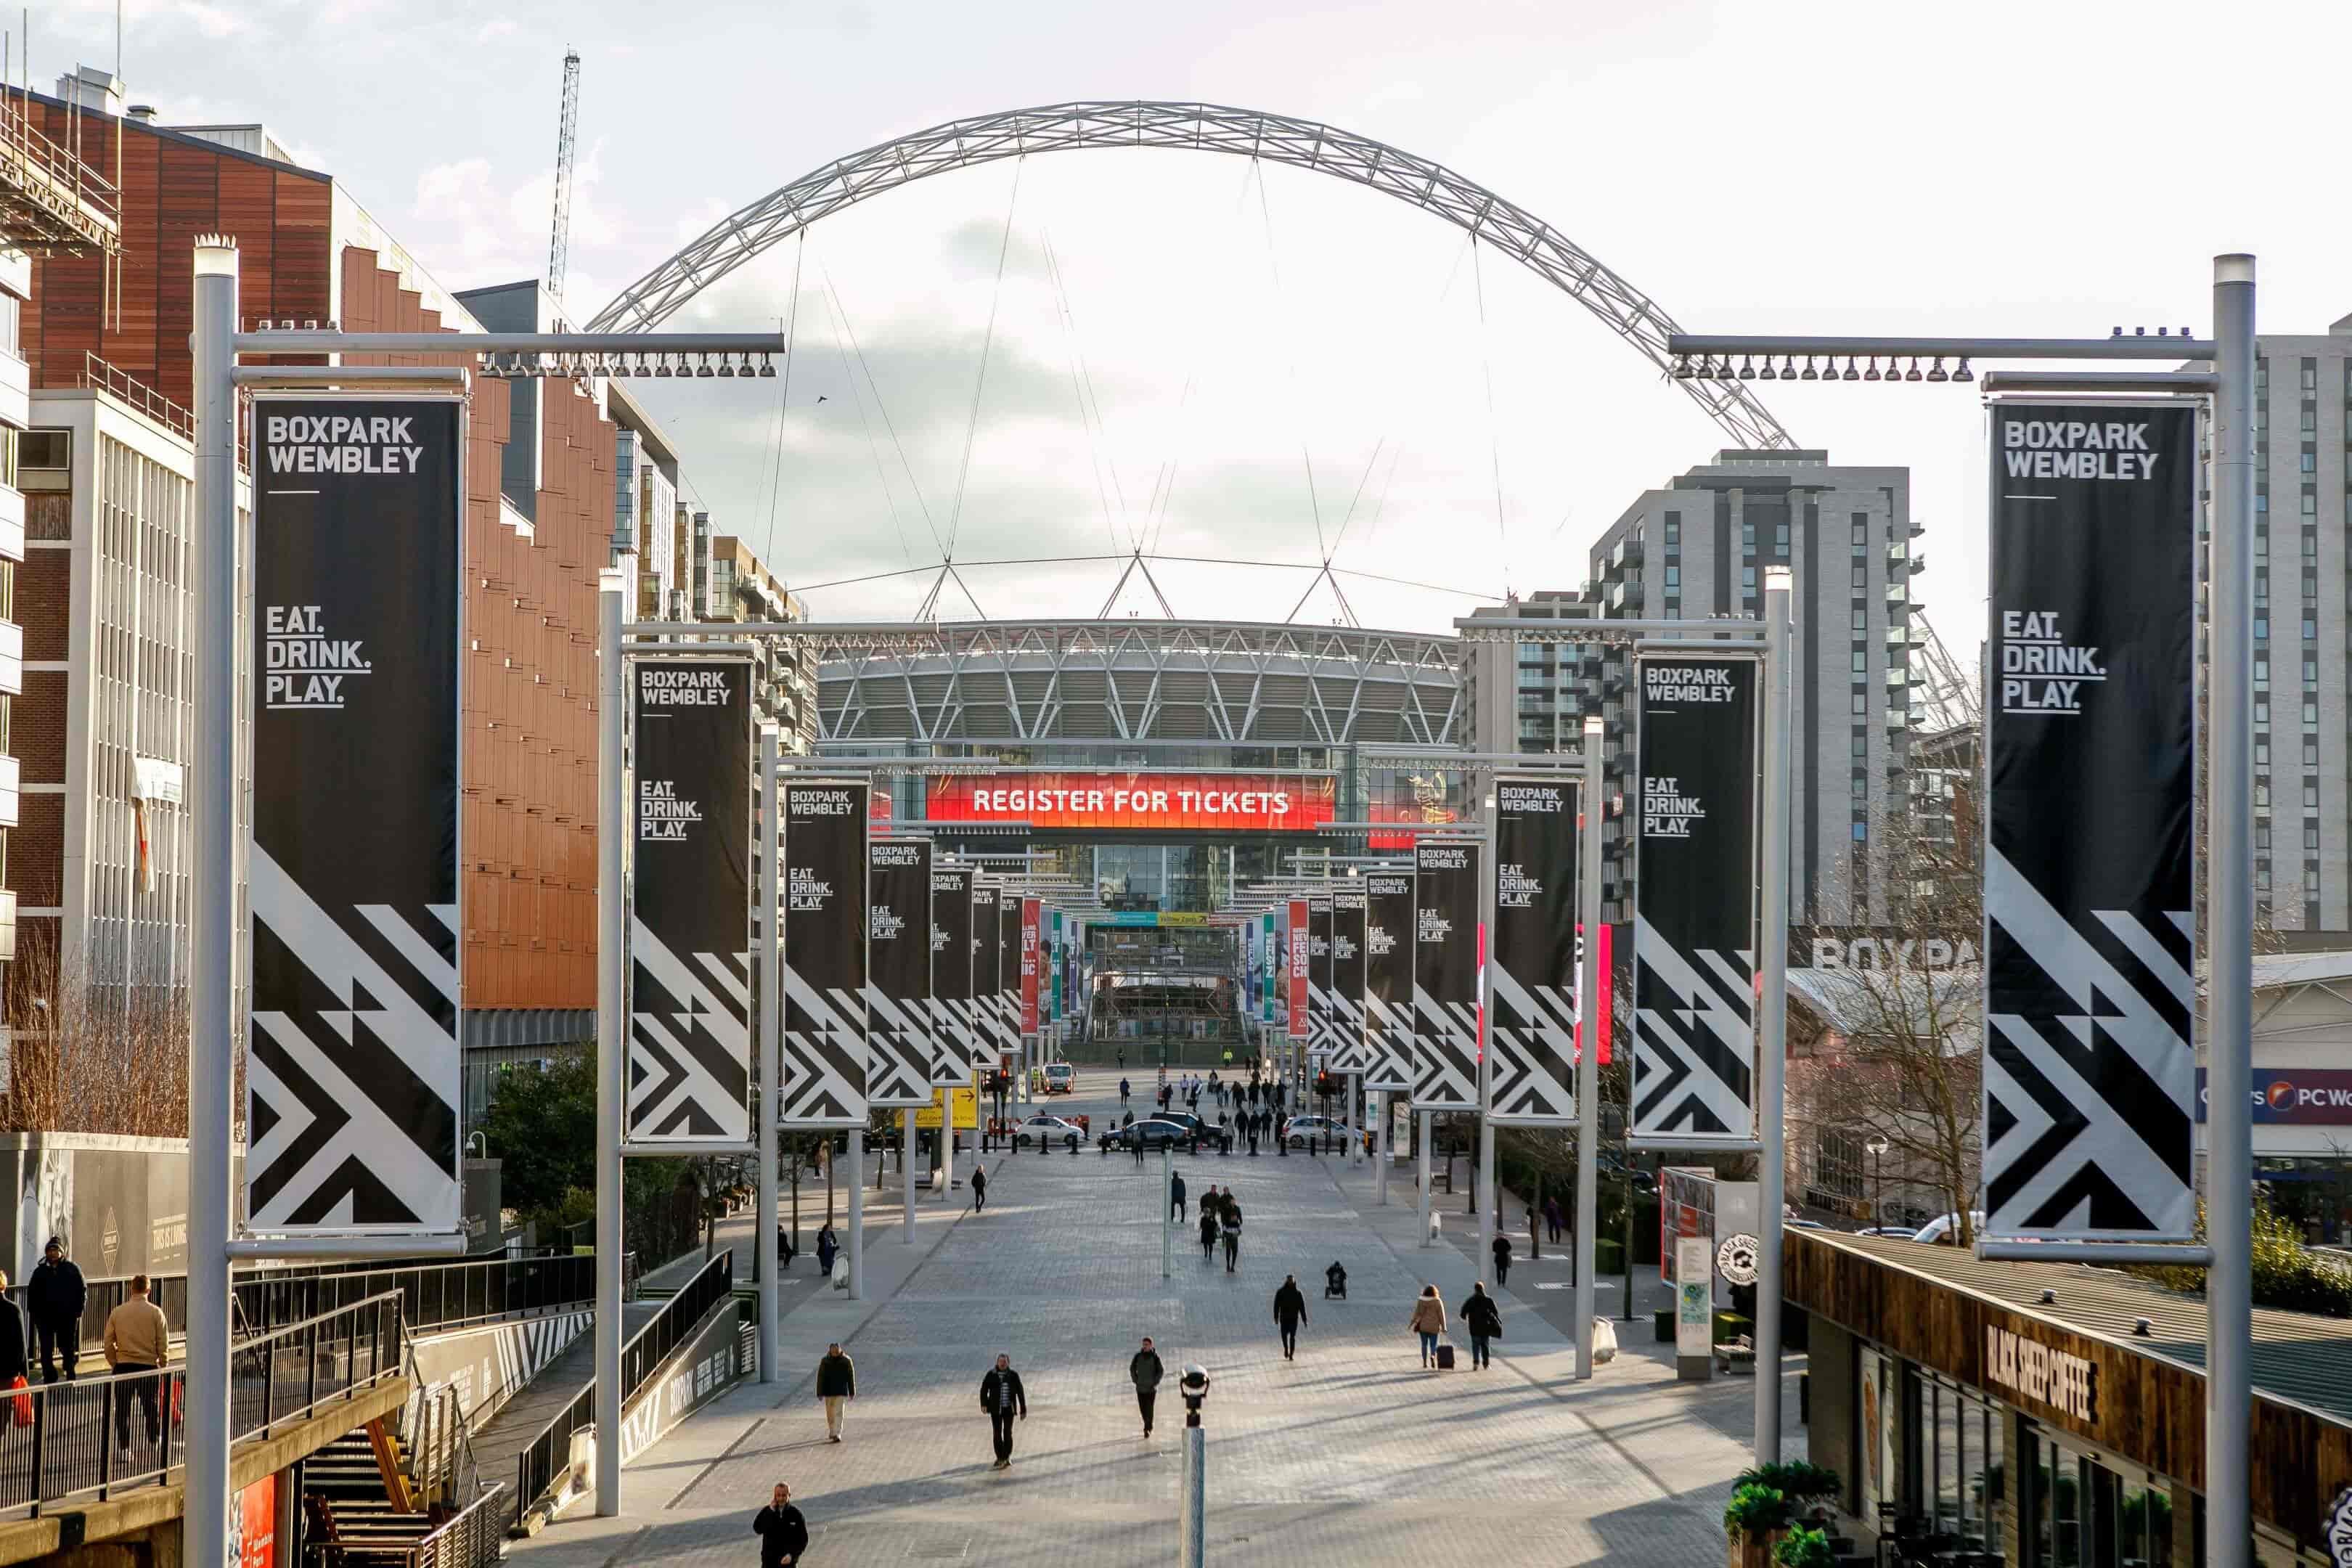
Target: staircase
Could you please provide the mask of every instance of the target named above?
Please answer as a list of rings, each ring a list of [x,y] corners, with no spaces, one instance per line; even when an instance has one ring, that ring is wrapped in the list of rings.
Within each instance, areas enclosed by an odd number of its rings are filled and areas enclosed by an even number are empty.
[[[417,1546],[439,1523],[433,1514],[399,1506],[410,1501],[407,1477],[398,1465],[397,1447],[376,1422],[346,1435],[310,1458],[304,1465],[303,1482],[309,1562],[312,1568],[406,1568]],[[400,1497],[394,1496],[378,1452],[390,1443]]]

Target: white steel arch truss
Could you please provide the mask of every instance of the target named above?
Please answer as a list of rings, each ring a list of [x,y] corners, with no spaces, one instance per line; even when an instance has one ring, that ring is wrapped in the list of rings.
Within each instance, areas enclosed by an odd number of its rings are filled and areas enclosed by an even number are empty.
[[[835,160],[730,214],[623,290],[588,326],[588,331],[646,331],[666,320],[698,292],[814,222],[861,201],[930,175],[1039,153],[1106,148],[1155,148],[1220,153],[1265,160],[1350,181],[1429,212],[1513,258],[1596,315],[1663,373],[1674,369],[1666,339],[1682,329],[1654,300],[1533,214],[1439,163],[1338,128],[1298,118],[1213,104],[1140,100],[1081,100],[1003,111],[949,121]],[[1743,448],[1783,448],[1797,443],[1743,382],[1688,377],[1673,381]]]
[[[1293,625],[1134,619],[1113,621],[940,623],[925,633],[816,639],[821,742],[942,742],[982,737],[1070,743],[1198,741],[1205,745],[1461,744],[1465,719],[1460,640],[1449,636]]]

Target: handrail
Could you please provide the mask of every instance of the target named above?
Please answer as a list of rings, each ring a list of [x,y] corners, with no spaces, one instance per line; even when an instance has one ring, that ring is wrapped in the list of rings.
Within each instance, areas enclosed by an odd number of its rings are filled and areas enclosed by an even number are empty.
[[[82,384],[85,388],[101,391],[160,424],[184,439],[194,440],[194,413],[93,352],[86,351]]]
[[[732,1247],[713,1257],[623,1345],[621,1359],[623,1405],[641,1388],[651,1374],[719,1301],[733,1295]],[[595,1384],[593,1374],[569,1405],[546,1424],[517,1457],[515,1521],[519,1527],[525,1512],[555,1484],[568,1461],[572,1436],[593,1426]]]
[[[504,1533],[504,1509],[499,1505],[506,1483],[489,1483],[474,1501],[406,1550],[402,1568],[471,1568],[498,1561],[499,1542]]]

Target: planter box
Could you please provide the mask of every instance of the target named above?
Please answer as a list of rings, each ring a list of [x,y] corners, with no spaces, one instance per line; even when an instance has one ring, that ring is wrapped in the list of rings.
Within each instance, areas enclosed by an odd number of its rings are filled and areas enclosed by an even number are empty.
[[[1759,1536],[1733,1531],[1728,1538],[1728,1568],[1772,1568],[1773,1552],[1783,1531],[1774,1531]]]

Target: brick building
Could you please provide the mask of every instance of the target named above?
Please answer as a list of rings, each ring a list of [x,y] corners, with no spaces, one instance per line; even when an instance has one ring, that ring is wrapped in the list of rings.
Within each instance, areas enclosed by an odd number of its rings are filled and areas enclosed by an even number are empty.
[[[159,889],[173,885],[182,813],[176,800],[136,798],[184,761],[189,616],[176,574],[192,499],[188,421],[193,244],[198,233],[225,232],[239,243],[242,307],[248,329],[336,322],[352,331],[481,330],[481,324],[330,176],[268,155],[279,148],[260,126],[163,127],[129,113],[77,112],[57,99],[9,92],[49,134],[74,139],[90,158],[122,169],[122,251],[115,277],[95,258],[56,256],[34,262],[21,333],[36,412],[49,467],[31,504],[38,542],[18,597],[36,655],[27,679],[26,815],[8,882],[93,983],[127,984],[140,961],[104,927],[118,883],[137,912],[146,879],[121,876],[143,827]],[[534,464],[509,460],[511,383],[477,378],[472,388],[468,439],[462,913],[469,1108],[478,1104],[494,1064],[590,1037],[594,1001],[595,595],[614,528],[614,429],[596,392],[571,381],[537,384]],[[163,952],[185,940],[184,903],[145,910]],[[503,495],[502,475],[530,473],[530,496]],[[145,595],[136,619],[120,621],[121,594]]]

